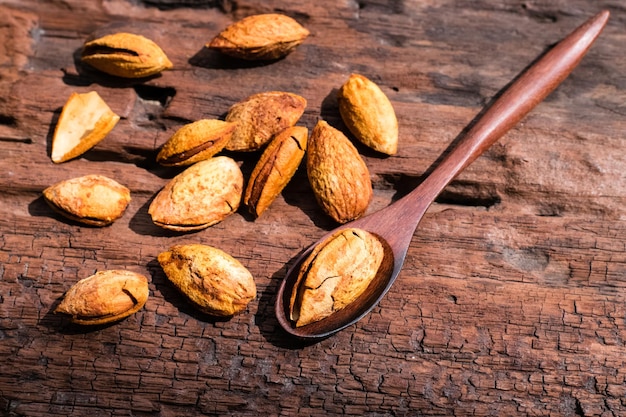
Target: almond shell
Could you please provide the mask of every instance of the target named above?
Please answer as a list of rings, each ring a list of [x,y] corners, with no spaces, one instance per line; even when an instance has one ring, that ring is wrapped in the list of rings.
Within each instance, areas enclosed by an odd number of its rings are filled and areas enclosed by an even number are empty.
[[[87,93],[72,93],[63,107],[56,126],[52,141],[51,159],[55,163],[61,163],[80,156],[105,138],[121,118],[111,110],[97,92],[92,91]]]
[[[170,180],[156,196],[150,205],[148,211],[156,225],[170,230],[182,232],[201,230],[222,221],[237,210],[241,201],[243,186],[243,175],[237,163],[231,158],[224,156],[217,156],[192,165]]]
[[[94,275],[80,280],[66,292],[62,301],[55,309],[55,313],[63,313],[71,316],[71,322],[83,325],[99,325],[118,321],[135,313],[145,305],[149,295],[148,279],[144,276],[133,272],[122,270],[109,270],[98,272]]]
[[[174,245],[167,251],[158,254],[158,261],[162,267],[167,277],[192,303],[196,308],[205,313],[217,316],[231,316],[245,310],[248,303],[256,297],[256,285],[250,272],[237,260],[222,250],[206,245],[198,244]]]
[[[101,175],[88,175],[62,181],[47,188],[43,191],[43,197],[53,210],[67,218],[85,224],[93,226],[106,226],[112,223],[123,215],[131,199],[130,192],[128,188],[109,178]]]

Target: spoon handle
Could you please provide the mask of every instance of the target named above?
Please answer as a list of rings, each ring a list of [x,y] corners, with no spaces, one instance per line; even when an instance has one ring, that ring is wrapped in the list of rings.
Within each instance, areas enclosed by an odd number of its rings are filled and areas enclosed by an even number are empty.
[[[577,65],[605,26],[610,13],[605,10],[589,19],[542,56],[514,81],[487,109],[434,170],[416,189],[403,198],[415,211],[415,203],[428,207],[450,181],[517,123],[561,83]]]

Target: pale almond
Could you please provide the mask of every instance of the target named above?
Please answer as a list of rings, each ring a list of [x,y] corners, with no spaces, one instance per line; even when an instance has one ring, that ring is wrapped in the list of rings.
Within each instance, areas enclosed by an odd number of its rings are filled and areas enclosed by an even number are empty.
[[[51,160],[56,163],[64,162],[82,155],[106,137],[108,133],[112,130],[120,119],[110,108],[97,92],[92,91],[87,93],[72,93],[63,108],[56,126],[52,141]]]
[[[398,124],[395,112],[391,102],[379,86],[364,76],[357,74],[352,74],[339,91],[338,95],[339,109],[342,119],[352,134],[363,144],[379,152],[389,155],[396,154],[398,146]]]

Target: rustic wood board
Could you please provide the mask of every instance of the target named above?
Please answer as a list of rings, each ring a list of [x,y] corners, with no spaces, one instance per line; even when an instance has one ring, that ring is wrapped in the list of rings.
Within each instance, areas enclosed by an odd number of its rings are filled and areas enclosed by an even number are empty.
[[[626,414],[626,236],[625,118],[626,113],[625,44],[626,7],[618,0],[518,1],[344,1],[78,0],[5,0],[0,3],[0,405],[0,414],[9,416],[350,415],[514,415],[605,416]],[[410,247],[405,267],[390,293],[362,322],[318,343],[301,343],[282,334],[273,313],[275,291],[289,264],[304,247],[335,225],[317,208],[302,168],[267,213],[255,221],[242,210],[207,230],[187,235],[167,233],[153,225],[146,211],[150,200],[176,171],[157,166],[153,159],[160,145],[183,123],[205,117],[221,117],[234,102],[259,91],[286,90],[307,97],[308,107],[300,123],[311,128],[320,117],[341,128],[334,92],[353,71],[377,81],[393,102],[401,126],[400,151],[387,159],[359,147],[370,169],[375,192],[370,210],[377,210],[410,190],[452,141],[494,95],[547,48],[604,7],[612,12],[610,24],[578,68],[550,97],[455,180],[426,215]],[[245,313],[223,321],[196,313],[167,281],[155,258],[172,244],[192,242],[214,245],[237,257],[257,279],[258,295]],[[150,276],[150,297],[144,309],[119,323],[94,329],[75,327],[51,312],[72,283],[101,269],[125,268]],[[312,34],[291,56],[267,65],[241,64],[202,49],[221,28],[245,15],[276,11],[296,17]],[[97,34],[125,30],[143,34],[161,44],[176,68],[142,83],[120,83],[81,68],[75,59],[84,40]],[[102,173],[130,187],[133,199],[124,217],[108,228],[87,228],[58,218],[41,200],[41,191],[54,182],[89,173]],[[59,112],[71,92],[98,91],[123,119],[107,138],[80,158],[57,166],[50,161],[50,140]],[[248,175],[259,154],[233,155]]]

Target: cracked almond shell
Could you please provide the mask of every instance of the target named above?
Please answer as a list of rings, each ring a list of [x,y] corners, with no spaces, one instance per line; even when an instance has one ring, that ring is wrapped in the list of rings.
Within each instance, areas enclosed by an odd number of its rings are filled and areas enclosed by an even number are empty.
[[[249,60],[273,60],[281,58],[290,53],[308,37],[309,31],[292,18],[281,14],[260,14],[246,17],[232,24],[222,31],[206,46],[233,57]]]
[[[92,91],[87,93],[72,93],[63,107],[56,126],[52,141],[51,158],[54,163],[61,163],[77,157],[86,152],[106,137],[121,118],[111,110],[97,92]]]
[[[308,131],[306,127],[300,126],[293,126],[282,131],[273,138],[263,153],[250,176],[244,197],[244,202],[248,207],[251,213],[258,217],[265,211],[286,186],[298,168],[306,151]]]
[[[66,292],[62,301],[55,309],[55,313],[63,313],[71,316],[71,322],[83,325],[99,325],[118,321],[135,313],[145,305],[149,295],[148,281],[145,276],[128,271],[120,270],[108,270],[99,272],[76,283]]]
[[[336,232],[316,247],[302,265],[296,282],[295,289],[290,300],[290,318],[299,327],[321,320],[342,309],[357,299],[367,288],[376,275],[384,257],[383,245],[376,236],[362,229],[348,228]]]
[[[210,246],[198,244],[189,244],[185,245],[175,245],[169,250],[158,255],[158,260],[167,277],[193,304],[196,308],[205,313],[218,316],[230,316],[242,312],[251,300],[256,297],[256,285],[250,272],[237,260],[223,251]]]
[[[342,119],[352,134],[363,144],[379,152],[389,155],[396,154],[398,145],[398,124],[395,112],[391,102],[379,86],[364,76],[357,74],[352,74],[339,90],[338,97],[339,109]]]
[[[123,215],[131,199],[130,190],[112,179],[101,175],[88,175],[62,181],[47,188],[43,192],[44,199],[54,211],[72,220],[93,226],[105,226],[112,223]]]
[[[153,200],[148,210],[154,223],[159,226],[169,230],[185,232],[204,229],[221,221],[236,211],[240,204],[243,187],[243,175],[237,163],[231,158],[224,156],[217,156],[190,166],[169,181]]]
[[[208,159],[212,157],[223,149],[231,138],[233,130],[235,129],[236,123],[207,119],[203,119],[186,125],[177,130],[162,147],[156,158],[161,165],[168,166],[177,166],[190,165],[200,161]]]
[[[318,203],[325,213],[339,223],[345,223],[360,217],[365,213],[372,197],[372,187],[368,168],[355,147],[342,132],[331,126],[325,120],[319,120],[309,137],[306,162],[307,175],[314,194]]]
[[[173,65],[164,52],[156,43],[144,36],[123,32],[108,35],[89,41],[84,44],[81,56],[82,61],[90,66],[110,75],[126,78],[141,78],[154,75],[171,68]]]
[[[229,122],[237,122],[237,126],[233,132],[231,139],[226,146],[227,151],[254,151],[259,149],[270,141],[274,135],[289,127],[294,126],[304,112],[308,101],[302,97],[292,93],[276,91],[255,94],[235,104],[230,108],[225,120]]]

